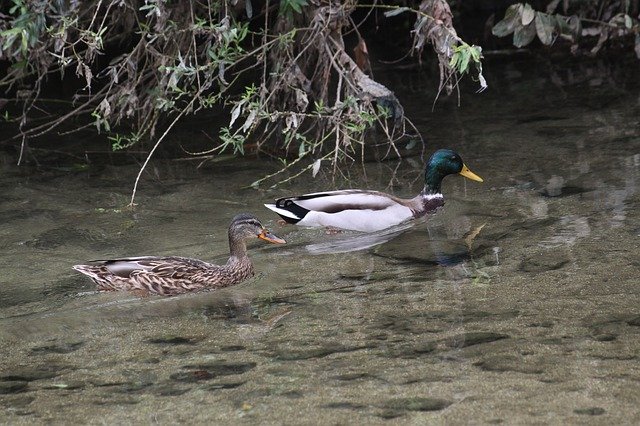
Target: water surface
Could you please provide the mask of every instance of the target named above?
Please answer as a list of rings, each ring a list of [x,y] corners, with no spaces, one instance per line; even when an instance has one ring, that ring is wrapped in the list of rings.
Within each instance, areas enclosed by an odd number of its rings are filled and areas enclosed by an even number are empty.
[[[409,197],[419,192],[422,184],[421,147],[400,147],[404,157],[350,167],[348,178],[306,175],[277,189],[257,190],[244,188],[258,177],[277,169],[277,164],[255,158],[207,163],[196,170],[195,163],[158,157],[141,183],[136,210],[125,209],[139,165],[126,156],[90,154],[90,167],[78,167],[82,159],[42,154],[40,166],[15,167],[13,155],[2,156],[0,220],[0,327],[1,350],[0,397],[2,423],[162,423],[185,422],[309,424],[324,423],[639,423],[640,394],[640,305],[638,275],[640,144],[638,85],[630,73],[610,65],[610,75],[578,66],[532,75],[531,70],[545,65],[526,60],[509,65],[499,75],[489,73],[491,89],[482,95],[464,94],[459,109],[454,99],[441,101],[431,113],[433,83],[414,70],[386,76],[388,84],[403,87],[397,93],[426,139],[426,153],[445,146],[457,150],[484,184],[449,176],[442,185],[447,203],[443,210],[421,222],[372,236],[282,226],[261,204],[281,195],[345,187],[366,187]],[[126,293],[96,293],[91,282],[70,267],[88,259],[145,254],[172,254],[225,262],[227,251],[227,226],[233,214],[251,211],[289,244],[280,247],[254,242],[250,249],[258,276],[231,289],[169,298],[139,298]],[[198,132],[183,129],[174,137],[188,139]]]

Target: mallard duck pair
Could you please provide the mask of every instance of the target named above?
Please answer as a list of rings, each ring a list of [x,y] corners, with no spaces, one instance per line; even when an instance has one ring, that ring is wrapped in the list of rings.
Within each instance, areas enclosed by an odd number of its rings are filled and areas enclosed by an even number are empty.
[[[382,192],[365,190],[349,190],[321,192],[277,199],[275,204],[264,204],[289,223],[312,227],[327,227],[368,232],[382,230],[428,214],[444,204],[441,188],[442,181],[447,175],[458,174],[475,181],[482,182],[481,178],[469,170],[458,154],[450,150],[441,149],[435,152],[427,163],[425,170],[425,186],[421,193],[411,199],[402,199]],[[215,265],[199,260],[180,257],[160,257],[148,256],[96,261],[89,265],[77,265],[73,268],[90,277],[97,285],[99,290],[134,290],[163,295],[174,295],[198,290],[220,288],[236,284],[252,276],[254,271],[246,249],[246,239],[257,238],[273,243],[285,243],[285,241],[269,232],[253,215],[241,214],[234,217],[229,227],[230,258],[225,265]]]

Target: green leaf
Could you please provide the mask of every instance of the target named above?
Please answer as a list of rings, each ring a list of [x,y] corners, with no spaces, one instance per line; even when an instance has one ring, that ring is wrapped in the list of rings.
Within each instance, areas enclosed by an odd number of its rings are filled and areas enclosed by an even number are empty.
[[[515,29],[513,37],[513,45],[519,48],[526,46],[536,37],[536,32],[535,25],[531,24],[526,26],[520,26]]]
[[[307,0],[281,0],[280,5],[281,12],[287,15],[291,16],[291,12],[294,11],[299,14],[302,13],[302,7],[308,5]]]
[[[459,66],[459,70],[460,74],[464,74],[468,69],[468,67],[471,56],[469,49],[466,49],[461,52],[461,58]]]
[[[507,9],[505,13],[505,17],[492,28],[492,34],[498,37],[503,37],[508,35],[514,32],[515,27],[519,24],[519,11],[522,6],[521,4],[514,4]]]
[[[0,32],[0,36],[2,37],[6,37],[10,35],[16,35],[21,32],[21,29],[17,27],[13,27],[15,28],[8,29]]]
[[[522,25],[528,25],[534,20],[535,16],[535,12],[532,8],[528,3],[525,3],[525,4],[522,11],[521,20]]]
[[[22,31],[21,48],[22,52],[26,54],[26,53],[28,50],[28,34],[26,30],[26,29]]]
[[[536,32],[541,42],[545,45],[551,45],[553,41],[553,34],[555,27],[555,20],[550,16],[544,13],[536,12],[535,25]]]
[[[482,51],[481,47],[477,46],[471,46],[470,51],[473,62],[480,62],[481,56],[482,58],[481,49]]]

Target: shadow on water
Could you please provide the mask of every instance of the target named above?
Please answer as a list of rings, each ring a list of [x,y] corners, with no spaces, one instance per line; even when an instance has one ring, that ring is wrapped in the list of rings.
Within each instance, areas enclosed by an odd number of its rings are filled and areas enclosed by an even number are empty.
[[[86,167],[71,167],[77,160],[56,156],[49,166],[44,153],[36,170],[17,169],[12,158],[2,153],[0,224],[0,334],[3,361],[0,372],[0,423],[94,423],[106,418],[115,423],[375,423],[390,419],[414,423],[534,423],[638,423],[640,326],[638,271],[640,148],[638,79],[618,79],[622,69],[596,75],[573,68],[548,77],[531,74],[537,63],[515,61],[501,75],[487,73],[491,89],[480,95],[464,95],[459,109],[453,100],[441,100],[433,113],[423,113],[433,85],[421,73],[402,71],[386,77],[403,103],[427,138],[426,153],[441,147],[455,148],[486,183],[479,185],[454,176],[444,180],[445,207],[424,220],[373,234],[327,232],[281,225],[261,204],[282,195],[345,187],[373,188],[409,198],[420,191],[422,179],[421,146],[400,146],[404,161],[373,162],[347,170],[349,181],[332,179],[324,170],[313,180],[309,175],[274,190],[241,189],[278,165],[250,159],[218,161],[196,168],[188,162],[159,158],[141,184],[136,210],[125,209],[138,168],[136,161],[94,157]],[[69,268],[82,260],[144,254],[171,254],[222,262],[227,259],[227,223],[238,211],[252,212],[289,244],[279,247],[250,243],[249,252],[259,275],[230,289],[166,298],[138,298],[126,293],[95,293],[92,283]]]

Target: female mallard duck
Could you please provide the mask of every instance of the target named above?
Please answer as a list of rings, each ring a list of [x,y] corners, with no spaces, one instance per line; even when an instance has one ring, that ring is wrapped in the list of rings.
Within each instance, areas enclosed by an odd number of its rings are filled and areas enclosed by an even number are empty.
[[[345,190],[313,193],[299,196],[280,198],[273,204],[264,205],[278,214],[286,222],[303,226],[316,227],[323,226],[342,229],[369,232],[378,231],[424,215],[445,204],[441,190],[441,184],[444,177],[450,174],[459,174],[472,180],[483,182],[481,178],[469,170],[457,153],[447,149],[440,149],[433,154],[426,165],[425,174],[425,186],[421,193],[412,199],[402,199],[382,192],[365,190]]]
[[[230,256],[226,264],[221,266],[208,263],[200,260],[180,257],[159,257],[149,256],[93,261],[94,265],[75,265],[74,269],[90,277],[101,291],[134,290],[168,296],[205,289],[213,289],[234,285],[254,275],[252,263],[247,255],[246,240],[250,238],[258,238],[273,243],[284,243],[286,241],[268,232],[255,217],[249,214],[239,214],[233,218],[228,231],[229,236]]]

